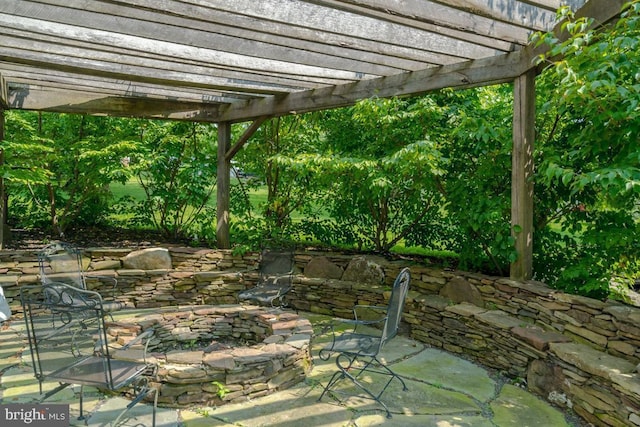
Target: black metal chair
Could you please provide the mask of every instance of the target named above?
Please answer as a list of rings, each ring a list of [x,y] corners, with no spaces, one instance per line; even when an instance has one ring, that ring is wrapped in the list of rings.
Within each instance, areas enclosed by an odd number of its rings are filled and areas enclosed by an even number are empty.
[[[410,272],[408,268],[404,268],[395,279],[388,306],[378,306],[356,305],[353,310],[354,314],[354,320],[341,320],[340,322],[352,325],[352,329],[341,333],[335,330],[335,324],[330,325],[333,331],[333,338],[331,343],[320,351],[319,356],[322,360],[328,360],[333,354],[337,354],[335,361],[338,369],[333,375],[325,387],[319,399],[322,399],[327,392],[336,393],[342,393],[335,388],[342,379],[348,379],[366,394],[370,398],[382,405],[386,412],[388,418],[391,418],[391,413],[386,405],[380,398],[394,378],[400,381],[404,390],[408,390],[404,380],[377,358],[385,344],[397,334],[410,281]],[[375,373],[390,376],[379,392],[375,393],[358,379],[365,373]],[[371,320],[364,320],[358,313],[363,310],[380,313],[381,317]],[[357,331],[360,326],[381,326],[380,333],[376,334]]]
[[[82,254],[80,250],[64,242],[55,242],[44,247],[38,254],[38,262],[39,266],[40,280],[43,285],[64,284],[88,291],[87,283],[82,260]],[[116,300],[115,296],[117,285],[117,279],[114,277],[92,275],[91,277],[102,282],[109,283],[109,287],[103,296],[107,298],[103,302],[103,307],[106,313],[110,313],[124,308],[124,304]]]
[[[22,286],[20,290],[26,328],[34,374],[39,382],[41,396],[37,401],[41,402],[71,385],[80,385],[80,419],[84,419],[83,398],[84,387],[89,386],[108,391],[125,391],[132,396],[132,400],[111,425],[115,427],[126,412],[148,395],[153,392],[153,427],[155,425],[157,402],[157,391],[149,385],[149,376],[154,374],[156,366],[146,360],[146,352],[149,340],[153,334],[152,329],[142,334],[117,351],[140,346],[142,356],[140,360],[121,360],[113,357],[108,338],[103,299],[98,293],[56,282],[51,284],[40,286]],[[46,380],[59,383],[57,387],[43,393],[43,384]]]
[[[259,279],[256,286],[238,293],[238,300],[253,302],[261,305],[282,306],[286,305],[284,299],[285,294],[291,290],[294,262],[294,254],[292,250],[286,249],[266,249],[261,252],[258,269],[259,271]]]

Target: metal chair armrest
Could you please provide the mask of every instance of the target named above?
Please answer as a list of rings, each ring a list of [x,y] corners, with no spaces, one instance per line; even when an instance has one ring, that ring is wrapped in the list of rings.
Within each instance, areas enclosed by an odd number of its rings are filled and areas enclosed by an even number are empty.
[[[358,321],[360,325],[373,325],[377,324],[382,323],[387,319],[387,314],[388,307],[384,306],[359,304],[353,307],[353,318]],[[381,316],[374,319],[363,319],[363,311],[366,310],[371,313],[372,312],[377,313]]]
[[[149,329],[138,335],[130,341],[125,344],[120,350],[127,350],[132,346],[142,341],[144,345],[143,350],[143,359],[144,363],[147,363],[147,357],[148,347],[152,338],[155,334],[155,330]]]

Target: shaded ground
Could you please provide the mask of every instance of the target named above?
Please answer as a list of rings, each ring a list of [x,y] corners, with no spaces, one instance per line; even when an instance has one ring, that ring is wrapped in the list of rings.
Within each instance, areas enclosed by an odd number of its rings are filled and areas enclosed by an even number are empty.
[[[348,381],[340,383],[336,390],[318,400],[322,391],[321,387],[336,370],[334,360],[323,361],[317,357],[319,350],[332,339],[325,326],[331,320],[325,316],[305,313],[316,331],[311,350],[315,365],[306,380],[291,388],[248,401],[234,402],[216,407],[195,406],[188,408],[159,408],[157,427],[256,427],[267,426],[290,427],[371,427],[383,425],[389,427],[535,427],[542,426],[565,427],[587,427],[581,420],[554,407],[492,371],[441,350],[432,348],[404,336],[397,336],[382,352],[381,359],[403,377],[409,389],[404,391],[399,381],[394,380],[382,396],[394,417],[387,419],[382,406],[370,400]],[[10,327],[1,332],[0,349],[0,403],[31,403],[40,393],[30,365],[31,360],[24,342],[24,328],[21,322],[11,322]],[[84,404],[89,416],[88,421],[77,421],[78,409],[78,397],[71,388],[49,398],[48,403],[70,403],[71,426],[108,427],[118,413],[129,401],[113,395],[105,395],[93,389],[89,390]],[[147,404],[134,407],[123,427],[150,426],[151,409]],[[371,372],[360,379],[376,393],[384,382]],[[117,312],[116,319],[119,315],[130,317],[133,313]],[[45,384],[46,389],[56,385],[50,382]],[[364,327],[361,332],[375,332]],[[149,313],[142,309],[139,314]]]
[[[10,250],[36,250],[53,241],[63,241],[82,249],[93,247],[105,247],[138,249],[156,246],[182,246],[189,247],[194,245],[187,239],[172,239],[157,231],[102,227],[83,227],[67,231],[63,237],[56,236],[52,233],[36,229],[34,230],[12,229],[9,241],[5,243],[4,248]],[[442,259],[435,256],[415,255],[387,253],[383,255],[389,258],[402,259],[447,268],[456,268],[456,260],[451,258]],[[348,254],[366,254],[366,251],[338,249],[338,251]],[[312,246],[305,249],[312,250],[336,250],[336,248]],[[492,274],[490,271],[485,274]]]
[[[155,231],[146,231],[100,227],[87,227],[70,230],[62,237],[40,230],[32,230],[12,229],[9,241],[4,245],[5,249],[13,250],[38,249],[52,241],[62,240],[80,248],[99,247],[131,248],[135,249],[160,245],[189,245],[188,240],[171,239]]]

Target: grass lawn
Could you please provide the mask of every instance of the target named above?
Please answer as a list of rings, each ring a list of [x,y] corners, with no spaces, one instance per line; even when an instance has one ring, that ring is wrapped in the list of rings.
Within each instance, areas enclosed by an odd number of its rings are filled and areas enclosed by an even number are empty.
[[[454,263],[458,256],[454,253],[449,251],[439,251],[429,250],[419,247],[407,247],[401,242],[392,248],[392,252],[402,255],[428,257],[442,260],[445,263]],[[137,200],[145,200],[145,193],[142,187],[137,180],[133,179],[125,184],[113,183],[110,187],[113,194],[116,200],[124,196],[130,196]],[[252,189],[249,193],[250,202],[255,210],[266,203],[267,199],[267,190],[266,186],[262,186],[256,189]],[[300,221],[304,216],[295,211],[292,215],[293,221]],[[114,219],[117,221],[126,221],[126,218],[118,214]],[[217,197],[213,196],[208,204],[215,206]],[[234,185],[236,178],[232,178],[231,184]]]
[[[110,188],[115,200],[117,200],[127,195],[132,197],[136,200],[143,200],[145,197],[145,193],[141,185],[135,180],[129,180],[126,184],[114,183],[110,184]]]
[[[137,200],[144,200],[145,196],[144,190],[136,179],[131,179],[125,184],[113,183],[109,186],[113,195],[116,200],[124,196],[130,196]],[[255,208],[267,202],[267,190],[265,186],[263,186],[249,192],[249,196],[251,204]],[[210,205],[215,206],[216,202],[216,198],[214,194],[209,203]],[[231,185],[234,185],[236,178],[231,178]]]

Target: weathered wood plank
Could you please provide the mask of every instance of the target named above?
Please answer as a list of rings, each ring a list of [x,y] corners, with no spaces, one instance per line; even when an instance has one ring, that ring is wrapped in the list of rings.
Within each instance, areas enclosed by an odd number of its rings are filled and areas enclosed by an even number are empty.
[[[107,96],[99,94],[69,90],[54,90],[29,86],[10,87],[8,97],[9,108],[18,109],[67,113],[107,115],[126,117],[132,117],[190,121],[213,122],[217,121],[219,105],[213,104],[203,104],[199,102],[189,102],[166,99],[154,99],[138,97]]]
[[[531,70],[514,80],[513,146],[512,153],[511,215],[511,221],[512,235],[515,239],[515,248],[518,254],[517,260],[512,263],[510,269],[510,277],[515,280],[523,281],[532,278],[533,230],[533,181],[534,163],[533,156],[535,133],[535,70]]]
[[[300,1],[296,2],[287,2],[287,7],[282,7],[279,0],[262,0],[258,2],[251,0],[220,0],[211,5],[217,9],[238,14],[244,14],[257,19],[269,19],[274,21],[330,33],[348,34],[355,38],[367,39],[380,43],[394,43],[400,45],[417,47],[444,54],[450,54],[463,58],[472,59],[490,56],[502,53],[496,49],[474,45],[464,40],[449,38],[437,33],[430,33],[413,28],[352,13],[345,13],[339,10]]]
[[[225,157],[228,161],[231,161],[248,140],[259,128],[262,123],[268,119],[267,115],[262,117],[256,118],[240,137],[233,146],[226,152]]]
[[[166,64],[161,60],[141,58],[136,62],[133,56],[124,64],[125,58],[120,58],[116,55],[104,52],[88,52],[86,56],[79,50],[66,46],[55,46],[12,38],[10,43],[4,46],[0,40],[0,60],[83,74],[175,86],[196,87],[215,90],[231,90],[259,95],[281,94],[306,87],[301,82],[288,80],[284,81],[273,78],[253,76],[252,80],[240,78],[238,74],[216,75],[216,70],[198,66],[172,63]],[[11,38],[4,36],[2,42]]]
[[[290,25],[286,22],[276,22],[255,16],[251,17],[218,9],[214,9],[204,4],[191,4],[187,5],[173,1],[163,1],[162,8],[174,15],[180,15],[185,13],[185,8],[193,16],[197,16],[204,21],[229,26],[225,30],[228,34],[232,34],[247,40],[267,40],[273,43],[296,46],[296,41],[313,42],[321,48],[305,45],[300,46],[302,50],[318,51],[332,55],[348,56],[360,62],[374,62],[409,70],[424,68],[424,64],[446,64],[456,62],[457,58],[447,53],[442,54],[426,51],[421,46],[414,47],[403,44],[394,44],[383,41],[358,38],[348,34],[341,34],[334,31],[327,32],[314,28]],[[158,0],[133,0],[138,7],[155,7]],[[235,33],[239,28],[252,34]]]
[[[486,17],[497,22],[504,22],[529,28],[535,30],[544,30],[554,25],[555,21],[555,10],[551,10],[537,7],[537,5],[516,0],[433,0],[462,11]]]
[[[261,73],[267,76],[296,76],[299,81],[309,80],[324,84],[341,81],[349,81],[368,77],[365,73],[357,73],[316,66],[308,66],[277,60],[268,60],[252,56],[241,55],[218,50],[201,48],[139,37],[64,24],[52,23],[25,17],[16,18],[0,12],[0,25],[8,36],[12,30],[17,30],[16,34],[22,31],[26,38],[31,34],[33,49],[49,51],[68,56],[78,56],[84,58],[133,64],[145,61],[153,62],[158,69],[164,67],[174,70],[179,69],[186,73],[189,66],[198,68],[193,73],[215,73],[221,75],[230,70],[237,74]],[[48,38],[57,37],[52,44],[39,42],[44,38],[36,34],[41,34]],[[24,49],[29,48],[14,38],[10,43],[18,43]],[[93,47],[86,47],[87,42]]]
[[[332,63],[336,61],[351,60],[361,66],[368,64],[375,66],[379,65],[400,70],[416,70],[432,64],[446,64],[456,62],[457,58],[448,52],[442,53],[431,52],[422,46],[412,47],[405,43],[399,44],[388,43],[381,40],[374,41],[332,31],[328,31],[264,19],[258,16],[247,16],[213,8],[215,3],[186,4],[172,0],[133,0],[125,5],[119,4],[115,6],[104,2],[82,2],[81,8],[95,10],[118,23],[115,28],[119,28],[123,15],[133,18],[142,23],[164,23],[177,29],[195,29],[221,35],[229,35],[234,43],[212,40],[208,41],[195,37],[190,44],[201,47],[218,46],[223,45],[225,49],[237,50],[233,46],[242,46],[258,55],[263,54],[255,52],[260,46],[254,46],[253,41],[282,47],[298,58],[296,62],[314,65]],[[67,22],[75,22],[75,13],[73,9],[65,9],[61,15],[68,15]],[[30,0],[30,2],[59,4],[59,0]],[[158,28],[156,32],[167,36],[157,35],[153,37],[162,40],[171,33],[163,33],[163,28]],[[314,52],[326,56],[324,60],[312,61]],[[38,10],[39,16],[45,19],[50,19],[47,15]],[[6,0],[5,1],[22,3],[23,0]],[[353,70],[352,67],[342,68],[336,64],[336,68]],[[390,73],[377,73],[372,69],[371,73],[385,75]],[[70,0],[72,4],[81,0]],[[153,13],[154,9],[163,13]],[[0,2],[0,11],[4,6]]]
[[[377,18],[407,25],[412,25],[430,31],[436,32],[450,37],[461,38],[480,45],[493,47],[505,51],[513,51],[513,43],[523,46],[527,44],[531,30],[521,26],[498,21],[451,7],[447,4],[441,4],[419,0],[406,0],[402,2],[391,2],[384,0],[308,0],[314,3],[337,8],[363,14],[368,14]],[[434,17],[437,17],[437,25],[431,24],[435,21]]]
[[[551,11],[557,11],[561,6],[565,5],[569,5],[574,11],[580,8],[585,4],[586,0],[520,0],[521,2],[533,5],[539,7],[545,8]]]
[[[596,25],[602,25],[618,18],[621,10],[624,4],[627,3],[627,0],[590,0],[576,12],[576,17],[583,17],[585,16],[594,18]]]
[[[442,5],[416,0],[407,0],[400,3],[390,3],[383,0],[308,0],[312,3],[347,11],[381,20],[430,32],[457,39],[461,39],[479,46],[489,47],[505,52],[512,51],[515,45],[526,45],[530,31],[521,27],[494,21],[487,18],[465,13]],[[433,16],[438,16],[438,23],[434,23]]]
[[[199,14],[198,20],[130,7],[118,7],[100,2],[87,2],[83,0],[68,0],[62,8],[56,0],[19,0],[19,5],[23,17],[30,9],[29,4],[40,4],[41,14],[47,21],[76,26],[90,21],[92,28],[103,31],[112,31],[116,30],[120,33],[143,38],[175,43],[191,47],[209,49],[213,46],[220,50],[243,55],[307,65],[328,67],[340,70],[362,73],[365,67],[372,75],[387,75],[401,72],[404,68],[380,55],[371,58],[362,52],[329,46],[280,35],[265,35],[260,32],[213,23],[204,22]],[[411,69],[422,68],[426,65],[421,62],[411,63]],[[180,10],[184,14],[184,4]],[[8,2],[17,0],[4,0]]]
[[[32,90],[53,90],[57,89],[79,91],[106,96],[147,97],[157,99],[170,99],[180,101],[223,104],[249,99],[251,95],[193,88],[174,88],[161,85],[137,82],[129,80],[117,80],[95,76],[69,73],[57,70],[46,70],[20,64],[3,63],[2,67],[6,81],[11,83],[15,88],[30,86]]]

